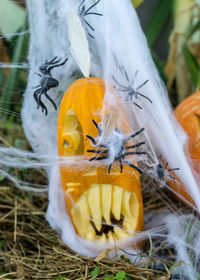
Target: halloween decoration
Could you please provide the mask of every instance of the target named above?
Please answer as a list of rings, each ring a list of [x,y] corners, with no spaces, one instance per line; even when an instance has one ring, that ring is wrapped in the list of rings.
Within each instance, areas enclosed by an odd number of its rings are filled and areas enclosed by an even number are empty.
[[[181,169],[177,168],[171,168],[169,169],[168,167],[169,163],[167,162],[163,164],[162,162],[162,158],[161,156],[158,164],[157,164],[155,169],[156,173],[156,179],[160,180],[164,180],[165,181],[170,178],[173,180],[177,180],[176,179],[171,173],[173,171],[177,171]]]
[[[138,108],[142,109],[143,108],[134,101],[139,98],[137,97],[140,96],[146,99],[151,103],[152,103],[151,99],[139,92],[137,91],[140,89],[149,81],[147,80],[140,85],[138,86],[136,86],[136,80],[138,72],[137,70],[135,73],[135,78],[131,81],[130,82],[128,74],[124,67],[120,67],[120,69],[124,75],[128,84],[127,86],[123,85],[117,81],[115,77],[113,75],[112,77],[114,81],[118,87],[117,89],[116,85],[114,88],[120,92],[127,92],[128,94],[126,98],[126,101],[128,101],[130,97],[130,99]]]
[[[86,16],[90,15],[103,16],[103,14],[95,12],[92,11],[92,10],[100,1],[101,0],[97,0],[97,2],[92,5],[88,8],[86,8],[85,1],[86,0],[83,0],[80,4],[78,8],[78,12],[82,22],[85,27],[86,30],[89,36],[93,39],[95,39],[93,35],[90,33],[88,29],[90,29],[90,31],[94,32],[95,30],[92,26],[85,18]]]
[[[107,149],[107,155],[100,158],[109,160],[108,151],[109,145],[103,141],[97,142],[97,138],[103,136],[103,131],[99,124],[101,119],[99,114],[102,109],[105,90],[105,85],[103,80],[99,78],[84,78],[73,83],[66,92],[61,103],[58,121],[58,145],[59,155],[71,159],[71,163],[67,165],[61,163],[60,172],[61,170],[62,183],[67,209],[78,234],[82,237],[89,240],[97,240],[103,243],[132,236],[135,232],[143,229],[143,212],[140,182],[137,163],[130,158],[130,162],[123,160],[128,165],[123,167],[120,155],[113,160],[119,160],[122,174],[120,173],[114,162],[109,165],[109,170],[107,175],[107,166],[103,162],[99,165],[89,157],[89,153],[93,152],[99,155],[93,159],[99,159],[101,152],[100,150],[93,150],[94,146]],[[126,155],[145,154],[138,152],[125,152],[130,148],[134,149],[145,143],[143,142],[124,148],[124,143],[130,143],[135,136],[144,130],[143,130],[122,138],[124,154],[122,158]],[[112,119],[114,127],[118,119]],[[108,139],[110,132],[106,131],[107,135],[104,139]],[[118,130],[114,129],[114,133],[122,134]],[[77,165],[80,160],[83,162],[82,166]],[[113,163],[113,170],[110,169]],[[107,115],[112,113],[107,111]],[[116,141],[115,145],[119,145]]]
[[[97,144],[94,138],[88,135],[86,136],[93,141],[91,142],[96,145],[96,147],[100,148],[104,148],[100,150],[96,150],[92,149],[93,150],[87,150],[87,152],[97,154],[100,156],[95,156],[91,158],[90,157],[90,161],[97,160],[103,160],[111,158],[111,162],[108,169],[108,174],[110,174],[111,168],[114,161],[119,161],[120,165],[120,171],[122,174],[123,168],[123,163],[124,163],[131,167],[135,169],[142,174],[142,172],[138,167],[126,160],[126,157],[130,155],[141,155],[146,153],[144,152],[128,152],[129,149],[133,149],[142,145],[146,143],[145,142],[141,142],[134,145],[129,146],[125,146],[126,143],[139,134],[144,130],[143,128],[135,133],[127,137],[124,137],[120,130],[116,128],[115,129],[108,139],[105,140],[107,141],[99,144]],[[101,136],[101,130],[98,124],[93,120],[93,122],[97,128],[99,133],[99,136]],[[100,155],[104,154],[103,156]]]
[[[41,99],[42,95],[43,95],[51,102],[55,109],[56,111],[57,109],[57,107],[55,103],[47,93],[51,88],[54,88],[58,86],[59,84],[59,82],[55,79],[53,78],[51,74],[51,70],[54,68],[59,67],[65,64],[68,59],[67,57],[63,62],[59,63],[61,60],[61,58],[59,59],[58,60],[56,55],[51,61],[47,61],[47,59],[44,64],[39,67],[39,69],[41,73],[36,73],[41,79],[40,84],[33,88],[37,88],[37,89],[34,93],[34,98],[38,106],[37,108],[41,107],[42,108],[42,112],[45,112],[45,115],[47,115],[48,111],[46,106],[44,104]]]

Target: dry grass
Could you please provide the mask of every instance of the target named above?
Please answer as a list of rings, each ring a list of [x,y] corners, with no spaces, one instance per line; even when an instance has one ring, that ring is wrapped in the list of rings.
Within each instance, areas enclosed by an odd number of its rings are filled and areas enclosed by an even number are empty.
[[[5,179],[0,182],[0,279],[54,279],[58,280],[69,279],[107,279],[113,279],[117,272],[123,271],[127,274],[125,279],[170,279],[170,268],[172,268],[174,259],[174,251],[168,248],[163,240],[147,240],[142,255],[138,255],[137,261],[133,264],[123,255],[111,260],[107,258],[105,253],[97,259],[85,258],[77,255],[64,245],[55,231],[51,229],[49,225],[45,220],[45,214],[48,203],[48,197],[47,193],[38,195],[34,193],[16,189],[10,182]],[[13,174],[22,180],[38,184],[47,184],[47,179],[43,170],[20,170],[10,169],[9,173]],[[5,146],[13,146],[17,139],[25,139],[22,130],[16,124],[14,129],[7,128],[4,125],[1,127],[0,140]],[[166,205],[159,197],[163,191],[157,196],[155,196],[155,189],[150,192],[144,189],[143,193],[145,202],[144,206],[145,214],[150,210],[161,211]],[[181,206],[170,197],[170,204],[176,209]],[[28,143],[24,140],[22,148],[28,148]],[[145,257],[145,261],[141,262],[141,256]],[[97,275],[94,277],[95,271]]]

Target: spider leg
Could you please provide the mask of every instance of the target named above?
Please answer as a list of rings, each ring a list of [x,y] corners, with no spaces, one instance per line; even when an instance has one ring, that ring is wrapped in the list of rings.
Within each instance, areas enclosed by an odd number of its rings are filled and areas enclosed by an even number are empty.
[[[40,77],[41,77],[43,76],[39,73],[35,73],[37,72],[33,73],[37,75]]]
[[[103,144],[99,144],[98,146],[103,148],[107,148],[107,146]]]
[[[153,103],[151,99],[144,95],[139,92],[137,92],[137,94],[145,98],[151,103]]]
[[[83,20],[92,31],[96,31],[95,30],[88,22],[89,21],[86,21],[83,17]]]
[[[46,116],[48,113],[47,108],[44,104],[42,100],[42,95],[46,93],[46,89],[42,89],[39,95],[38,100],[38,107],[39,109],[39,105],[42,109],[42,114],[44,112]]]
[[[40,94],[38,99],[39,101],[38,106],[41,106],[42,110],[43,113],[44,111],[46,116],[48,113],[46,106],[44,104],[41,99],[41,96],[45,93],[43,89]]]
[[[125,90],[125,89],[128,90],[127,87],[126,87],[122,85],[117,81],[113,75],[112,76],[113,79],[117,85]]]
[[[174,180],[176,180],[176,178],[170,175],[166,175],[169,177]]]
[[[108,153],[108,150],[87,150],[87,152],[99,154],[106,153]]]
[[[125,100],[128,101],[130,95],[130,99],[131,98],[130,93],[129,91],[128,94]]]
[[[102,157],[94,157],[90,158],[89,162],[90,161],[97,160],[101,160],[108,159],[108,156],[104,156]]]
[[[123,164],[121,159],[119,159],[120,167],[120,171],[122,174],[123,168]]]
[[[112,163],[111,163],[108,168],[108,173],[109,175],[112,167]]]
[[[124,67],[124,66],[119,67],[122,69],[129,84],[130,84],[129,78],[127,72]]]
[[[61,61],[61,58],[58,58],[58,59],[53,61],[53,62],[50,63],[49,61],[48,66],[57,64],[58,63]],[[57,57],[58,56],[55,57],[56,59]]]
[[[98,131],[99,135],[100,137],[102,133],[102,131],[101,129],[95,120],[92,120],[92,121],[96,127]]]
[[[46,93],[44,93],[45,97],[50,101],[55,109],[56,111],[57,109],[57,107],[55,103],[50,96]]]
[[[62,63],[50,66],[48,69],[48,72],[49,74],[52,69],[63,65],[67,62],[68,58],[66,58]]]
[[[146,154],[146,152],[127,152],[123,155],[125,156],[134,155],[139,155]]]
[[[35,100],[38,106],[38,94],[41,92],[42,88],[40,88],[36,90],[33,94]]]
[[[127,89],[121,89],[114,86],[113,87],[114,89],[120,92],[126,92],[130,90]]]
[[[169,169],[168,172],[178,170],[180,170],[180,168],[172,168],[174,169]]]
[[[96,141],[95,140],[92,136],[88,135],[85,136],[90,139],[94,145],[96,145]]]
[[[138,69],[135,73],[135,79],[137,77],[138,71]]]
[[[143,174],[143,173],[137,166],[133,164],[128,161],[124,161],[126,160],[122,161],[129,166],[135,169],[141,174]]]
[[[145,144],[147,142],[142,142],[138,143],[134,145],[125,147],[126,150],[138,147]]]
[[[95,39],[95,37],[89,33],[89,32],[86,27],[87,33],[92,39]]]
[[[132,103],[138,107],[138,108],[142,109],[142,107],[136,103],[134,102]]]
[[[164,169],[166,169],[169,163],[167,162],[165,165]],[[167,171],[172,171],[170,170],[169,170]]]
[[[145,128],[142,128],[135,133],[131,135],[124,140],[124,142],[127,142],[133,138],[138,135],[145,130],[143,129]]]
[[[102,0],[98,0],[98,1],[88,8],[85,12],[86,15],[93,7],[94,7]]]
[[[86,13],[85,16],[89,15],[93,15],[102,16],[104,15],[99,13],[94,13],[92,12],[90,13]]]
[[[47,59],[45,63],[45,64],[49,64],[47,65],[54,63],[54,62],[57,58],[57,56],[55,56],[52,60],[48,62]]]
[[[144,82],[138,87],[135,89],[137,90],[143,87],[149,80],[147,80]]]
[[[85,1],[86,0],[82,0],[78,8],[79,14],[81,13],[81,7]]]
[[[34,89],[41,87],[41,85],[39,85],[37,86],[31,88]]]

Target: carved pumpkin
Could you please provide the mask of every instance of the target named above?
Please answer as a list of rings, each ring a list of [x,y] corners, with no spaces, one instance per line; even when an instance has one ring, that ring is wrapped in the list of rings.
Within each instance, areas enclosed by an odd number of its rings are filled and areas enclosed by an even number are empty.
[[[192,160],[192,164],[194,168],[197,172],[200,172],[200,92],[196,92],[187,98],[178,105],[174,112],[177,119],[179,123],[188,135],[188,144],[186,148],[186,152],[188,150],[189,155]],[[187,200],[194,205],[194,202],[190,195],[181,181],[177,178],[177,180],[173,182],[171,180],[170,185],[176,192],[177,192]]]
[[[110,174],[108,174],[108,166],[102,161],[98,163],[94,161],[90,162],[91,155],[86,150],[94,148],[90,140],[86,135],[90,135],[94,138],[98,136],[98,131],[92,120],[97,123],[101,122],[101,117],[100,112],[102,109],[105,90],[105,85],[102,79],[93,77],[80,79],[73,83],[65,93],[61,103],[58,120],[58,147],[59,155],[68,162],[60,166],[62,185],[65,197],[66,207],[77,232],[82,237],[88,240],[96,240],[102,242],[112,241],[116,239],[132,236],[134,231],[140,231],[143,227],[143,208],[140,181],[138,171],[127,166],[123,166],[123,172],[121,173],[117,162],[113,164]],[[114,110],[105,109],[105,117],[109,116],[115,127],[117,124],[116,109],[119,110],[119,107]],[[134,162],[135,166],[138,163]]]

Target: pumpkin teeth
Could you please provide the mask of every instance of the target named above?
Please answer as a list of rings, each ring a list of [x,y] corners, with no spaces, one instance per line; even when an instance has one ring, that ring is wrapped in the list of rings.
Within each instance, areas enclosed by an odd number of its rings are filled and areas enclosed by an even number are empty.
[[[100,189],[98,184],[93,184],[91,188],[88,191],[88,200],[91,213],[92,218],[92,222],[93,222],[97,230],[97,231],[101,231],[102,224],[102,220],[101,203],[101,196]]]
[[[80,236],[88,240],[96,240],[102,243],[109,242],[113,242],[117,239],[127,238],[128,237],[133,236],[135,228],[137,228],[138,219],[139,215],[139,202],[137,198],[135,193],[129,192],[120,187],[109,184],[92,184],[91,187],[82,194],[77,202],[72,208],[71,212],[72,216],[72,220],[74,224],[76,229]]]
[[[102,209],[103,217],[106,222],[106,223],[110,224],[111,223],[110,218],[111,207],[112,197],[112,185],[108,184],[104,184],[101,186],[102,196]]]
[[[113,187],[112,198],[112,214],[113,214],[115,219],[119,221],[120,220],[121,212],[121,204],[123,193],[123,189],[117,186],[115,186]]]
[[[131,217],[130,208],[129,202],[131,197],[131,193],[129,192],[125,192],[123,193],[122,206],[122,214],[126,217]]]

